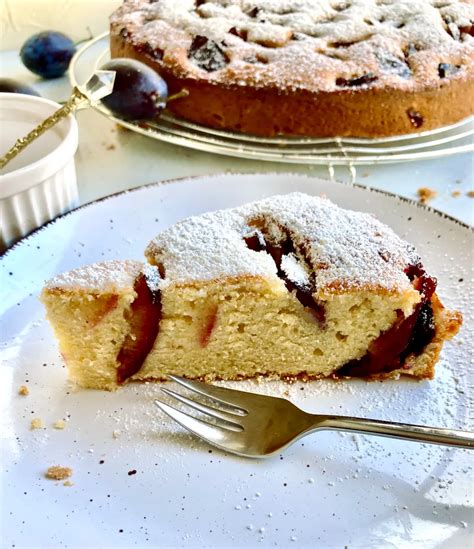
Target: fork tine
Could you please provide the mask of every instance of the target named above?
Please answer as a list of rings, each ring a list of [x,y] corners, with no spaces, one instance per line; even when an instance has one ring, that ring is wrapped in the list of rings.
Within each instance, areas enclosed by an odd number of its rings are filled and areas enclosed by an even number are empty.
[[[186,388],[192,391],[205,396],[219,403],[227,405],[235,409],[237,414],[242,415],[248,415],[248,410],[242,407],[242,402],[236,402],[236,399],[245,401],[253,397],[255,395],[241,391],[219,387],[195,380],[190,380],[174,375],[168,375],[167,377]]]
[[[162,387],[161,389],[164,393],[193,408],[211,417],[224,421],[227,427],[233,430],[239,431],[243,431],[243,426],[234,421],[238,416],[232,415],[223,411],[218,410],[209,406],[199,403],[176,392]]]
[[[214,445],[224,450],[228,450],[226,444],[236,433],[209,423],[200,419],[195,418],[186,414],[175,408],[155,398],[154,403],[165,413],[183,427],[197,436],[203,439],[212,445]]]

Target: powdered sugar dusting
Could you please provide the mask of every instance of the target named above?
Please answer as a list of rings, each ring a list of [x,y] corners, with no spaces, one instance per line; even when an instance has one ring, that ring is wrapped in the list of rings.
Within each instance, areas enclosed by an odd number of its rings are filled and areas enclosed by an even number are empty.
[[[417,256],[412,247],[396,236],[392,230],[368,214],[342,209],[325,198],[313,197],[300,193],[292,193],[287,195],[275,196],[234,209],[218,211],[187,219],[164,231],[151,242],[145,253],[154,263],[163,263],[167,274],[165,283],[182,283],[249,275],[266,277],[277,280],[275,264],[268,253],[249,250],[242,237],[251,219],[264,219],[278,231],[280,226],[287,228],[294,239],[305,243],[312,268],[317,271],[316,289],[323,289],[332,286],[352,288],[357,287],[379,287],[391,290],[407,289],[411,285],[403,270],[409,264],[417,261]]]
[[[471,2],[459,0],[398,0],[387,2],[375,2],[371,0],[218,0],[199,2],[191,0],[161,0],[150,3],[146,0],[127,0],[111,17],[112,32],[124,33],[139,47],[146,45],[164,52],[162,63],[179,77],[204,79],[230,86],[266,86],[289,90],[303,89],[332,91],[339,88],[341,83],[370,73],[375,79],[356,86],[389,87],[401,89],[422,89],[440,83],[439,63],[448,63],[460,68],[449,77],[456,78],[473,72],[474,41],[472,34],[474,7]],[[204,36],[225,50],[228,61],[225,65],[208,72],[194,62],[188,55],[191,42],[195,36]]]
[[[268,254],[257,254],[247,248],[242,238],[246,222],[244,215],[248,210],[238,208],[231,210],[224,210],[189,218],[160,233],[149,245],[145,253],[153,263],[161,263],[165,266],[166,276],[163,285],[190,281],[209,280],[225,277],[248,275],[267,277],[276,277],[276,266]]]
[[[142,271],[146,279],[147,284],[149,288],[153,293],[159,291],[161,281],[161,277],[158,268],[154,266],[146,264],[143,267]]]
[[[296,284],[298,288],[310,288],[310,275],[306,263],[299,261],[294,254],[290,254],[282,257],[281,268],[290,281]]]
[[[161,278],[157,267],[137,261],[131,260],[110,260],[77,268],[59,275],[47,281],[45,288],[50,289],[81,290],[103,292],[112,292],[129,291],[133,290],[135,280],[141,272],[144,274],[148,287],[153,291],[158,291],[161,283]]]
[[[110,260],[81,267],[56,276],[46,283],[46,288],[51,289],[55,288],[93,290],[108,292],[113,291],[127,290],[132,287],[135,279],[141,271],[144,265],[140,261],[128,260],[121,261],[117,260]]]

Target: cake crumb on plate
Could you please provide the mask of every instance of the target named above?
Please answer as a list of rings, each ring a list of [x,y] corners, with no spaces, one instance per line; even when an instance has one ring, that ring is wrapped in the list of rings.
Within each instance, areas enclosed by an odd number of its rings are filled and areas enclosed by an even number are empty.
[[[437,191],[434,190],[427,187],[422,187],[417,190],[418,199],[423,205],[437,196]]]
[[[53,428],[58,430],[62,430],[65,428],[65,424],[66,425],[64,420],[59,420],[53,423]]]
[[[27,386],[23,385],[21,386],[20,386],[18,390],[18,394],[22,396],[26,396],[29,395],[29,390]]]
[[[43,428],[43,423],[41,419],[39,418],[35,418],[31,420],[30,428],[31,430],[35,430]]]
[[[63,480],[71,477],[72,473],[72,469],[68,467],[64,467],[57,465],[48,468],[45,474],[46,478],[54,480]]]

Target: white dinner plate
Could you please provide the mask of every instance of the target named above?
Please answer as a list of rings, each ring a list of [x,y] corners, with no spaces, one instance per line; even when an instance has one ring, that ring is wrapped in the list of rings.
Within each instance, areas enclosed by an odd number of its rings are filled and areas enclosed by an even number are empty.
[[[339,205],[373,213],[418,247],[428,271],[439,278],[439,292],[446,305],[463,311],[465,322],[459,335],[445,346],[434,381],[317,381],[308,383],[240,382],[238,387],[286,397],[308,411],[350,415],[465,429],[470,427],[468,420],[473,319],[469,303],[472,296],[472,232],[466,225],[405,199],[377,191],[293,175],[218,175],[149,186],[92,203],[58,219],[19,243],[1,261],[0,312],[1,316],[0,381],[2,428],[2,546],[7,547],[342,547],[465,548],[472,540],[472,457],[468,451],[379,438],[327,432],[308,436],[278,456],[265,460],[248,460],[223,453],[200,442],[160,413],[153,404],[154,395],[160,394],[160,384],[132,384],[114,393],[73,389],[67,382],[66,372],[38,296],[45,280],[62,271],[105,258],[140,258],[145,245],[159,231],[188,215],[233,206],[274,194],[298,190],[313,194],[325,194]],[[72,468],[71,487],[44,477],[45,470],[54,464]],[[30,431],[31,419],[41,418],[44,428]],[[53,429],[54,421],[66,419],[65,430]],[[20,385],[29,387],[29,396],[18,395]]]

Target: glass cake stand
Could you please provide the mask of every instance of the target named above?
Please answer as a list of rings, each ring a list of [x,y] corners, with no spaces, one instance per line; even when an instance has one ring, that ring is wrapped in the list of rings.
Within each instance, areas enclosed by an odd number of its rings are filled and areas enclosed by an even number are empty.
[[[308,138],[279,136],[274,138],[268,138],[214,129],[190,122],[166,112],[155,122],[137,124],[116,118],[103,104],[98,104],[93,107],[101,113],[118,124],[138,133],[163,141],[212,153],[250,159],[301,164],[328,165],[330,170],[333,165],[344,165],[355,171],[355,166],[362,165],[403,162],[442,157],[474,151],[474,117],[470,117],[456,124],[429,131],[374,139],[362,138]],[[79,50],[71,61],[69,75],[72,86],[84,84],[94,70],[110,59],[109,44],[109,33],[104,33],[87,43]]]

